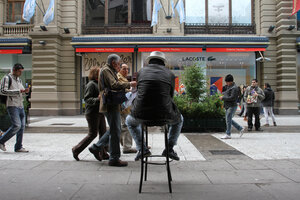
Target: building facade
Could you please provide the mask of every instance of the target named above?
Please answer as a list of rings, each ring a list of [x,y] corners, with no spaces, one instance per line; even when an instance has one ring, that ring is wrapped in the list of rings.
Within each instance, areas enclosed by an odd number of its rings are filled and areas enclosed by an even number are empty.
[[[109,53],[116,53],[120,55],[123,61],[131,67],[130,74],[133,78],[135,73],[145,65],[145,58],[154,50],[165,51],[168,62],[167,66],[177,75],[179,86],[184,68],[194,64],[204,68],[207,76],[208,84],[218,83],[220,85],[224,84],[222,77],[229,73],[233,74],[238,85],[245,84],[249,85],[252,78],[257,78],[261,87],[266,82],[270,83],[276,94],[276,102],[275,109],[280,114],[298,114],[299,94],[299,83],[300,55],[297,50],[300,44],[297,15],[290,16],[292,9],[292,0],[283,1],[275,0],[245,0],[242,6],[238,0],[186,0],[182,2],[185,13],[185,23],[181,23],[180,13],[180,1],[174,0],[161,0],[162,7],[157,13],[157,25],[151,26],[154,1],[148,0],[55,0],[55,13],[54,20],[46,27],[43,22],[43,6],[36,10],[35,14],[30,23],[25,23],[21,17],[24,0],[0,0],[0,68],[6,72],[16,62],[20,62],[25,65],[26,74],[25,81],[32,85],[30,115],[75,115],[80,114],[84,111],[83,92],[87,79],[87,75],[91,66],[103,66]],[[39,0],[37,4],[48,6],[49,0]]]

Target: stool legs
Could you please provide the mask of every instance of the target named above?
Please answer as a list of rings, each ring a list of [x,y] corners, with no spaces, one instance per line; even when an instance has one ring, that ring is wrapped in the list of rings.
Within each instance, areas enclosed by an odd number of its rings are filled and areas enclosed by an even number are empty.
[[[165,131],[164,136],[165,134],[165,142],[166,158],[167,174],[168,178],[169,192],[172,193],[172,189],[171,184],[172,179],[171,174],[169,162],[169,150],[168,135],[168,125],[165,125],[164,129]]]
[[[141,173],[139,189],[139,193],[141,193],[142,189],[143,180],[144,172],[145,169],[145,176],[144,180],[147,181],[147,175],[148,157],[144,158],[144,150],[145,152],[144,145],[144,138],[146,141],[146,146],[148,146],[148,128],[146,125],[142,124],[142,141],[143,139],[141,150]],[[164,125],[164,138],[165,142],[166,158],[166,163],[167,174],[168,180],[169,192],[172,193],[172,188],[171,183],[172,179],[169,161],[169,153],[168,134],[168,125]],[[145,135],[146,137],[146,138],[144,137]]]

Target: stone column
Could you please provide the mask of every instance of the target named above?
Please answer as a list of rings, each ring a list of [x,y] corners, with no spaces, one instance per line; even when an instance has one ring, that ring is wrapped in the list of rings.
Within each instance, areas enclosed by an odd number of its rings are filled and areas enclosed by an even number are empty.
[[[276,11],[276,34],[277,42],[276,55],[277,61],[276,65],[277,71],[277,81],[276,104],[275,108],[277,109],[279,114],[298,114],[298,103],[297,74],[296,54],[297,54],[296,46],[297,28],[290,30],[286,29],[291,25],[297,27],[296,22],[295,16],[290,16],[292,9],[292,0],[288,0],[284,1],[280,0],[277,0]]]

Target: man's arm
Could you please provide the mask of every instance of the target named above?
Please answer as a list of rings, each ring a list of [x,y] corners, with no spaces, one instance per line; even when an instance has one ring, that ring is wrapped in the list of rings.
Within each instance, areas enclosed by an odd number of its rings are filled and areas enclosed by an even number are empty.
[[[6,76],[2,79],[1,86],[1,94],[5,95],[6,96],[19,96],[21,92],[21,90],[19,89],[9,89],[9,79],[8,75]],[[11,82],[10,85],[12,84]]]
[[[110,89],[113,90],[119,90],[126,89],[126,88],[130,89],[130,83],[128,82],[129,83],[123,82],[121,82],[113,76],[112,72],[108,70],[103,70],[102,73],[103,73],[104,81],[106,86],[110,86]]]

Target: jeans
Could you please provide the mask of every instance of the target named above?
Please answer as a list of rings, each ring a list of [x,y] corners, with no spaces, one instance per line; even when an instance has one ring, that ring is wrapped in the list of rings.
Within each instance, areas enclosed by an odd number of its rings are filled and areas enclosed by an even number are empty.
[[[275,122],[276,124],[275,117],[273,111],[273,107],[263,107],[265,118],[266,120],[266,124],[269,124],[269,113],[272,118],[274,124]]]
[[[240,131],[244,128],[241,126],[236,122],[232,119],[237,109],[237,106],[233,106],[235,107],[230,107],[226,109],[226,115],[225,113],[226,121],[226,134],[230,136],[231,135],[231,131],[232,125],[238,130]]]
[[[141,121],[135,118],[130,115],[128,115],[125,122],[127,126],[132,137],[136,143],[136,146],[138,151],[141,151],[142,142],[145,150],[147,148],[144,141],[143,143],[142,133],[141,122]],[[177,143],[178,138],[180,134],[183,123],[183,117],[181,114],[181,121],[179,122],[169,124],[169,132],[168,136],[169,148],[172,149]]]
[[[97,143],[93,145],[93,148],[100,150],[100,149],[108,144],[109,144],[109,149],[110,157],[109,159],[110,161],[115,160],[119,160],[120,156],[121,156],[120,151],[120,147],[119,140],[120,142],[121,125],[121,121],[120,112],[117,110],[113,110],[105,113],[104,114],[106,117],[110,128],[106,132],[100,139]]]
[[[22,148],[22,143],[23,135],[25,127],[25,115],[24,108],[20,107],[16,107],[10,106],[6,108],[11,120],[11,124],[12,124],[8,130],[0,137],[0,143],[3,144],[6,142],[15,135],[16,135],[16,143],[14,149],[16,151]]]

